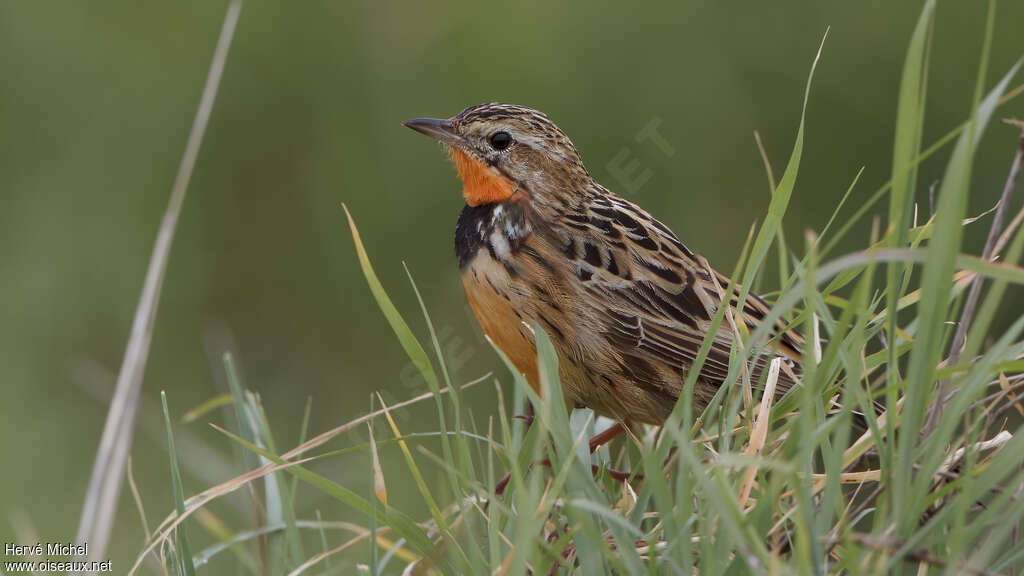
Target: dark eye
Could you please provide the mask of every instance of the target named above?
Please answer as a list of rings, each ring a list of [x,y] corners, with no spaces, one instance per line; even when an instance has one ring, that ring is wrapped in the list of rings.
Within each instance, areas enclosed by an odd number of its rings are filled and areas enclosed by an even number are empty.
[[[507,149],[512,142],[512,137],[508,132],[500,131],[493,134],[490,138],[490,145],[496,150],[501,151]]]

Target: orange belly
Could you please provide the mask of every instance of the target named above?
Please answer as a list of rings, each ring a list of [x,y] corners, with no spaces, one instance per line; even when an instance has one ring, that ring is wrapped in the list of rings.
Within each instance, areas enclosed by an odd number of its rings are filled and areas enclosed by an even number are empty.
[[[487,270],[480,270],[474,275],[471,264],[462,277],[469,304],[485,334],[509,359],[513,364],[526,378],[531,387],[539,393],[539,383],[536,350],[532,339],[527,337],[529,329],[516,313],[507,294],[501,294],[486,279]]]

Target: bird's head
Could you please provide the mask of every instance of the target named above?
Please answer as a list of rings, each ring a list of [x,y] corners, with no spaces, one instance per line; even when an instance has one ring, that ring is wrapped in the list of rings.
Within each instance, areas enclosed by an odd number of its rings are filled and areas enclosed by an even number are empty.
[[[406,121],[405,126],[436,139],[446,145],[463,183],[463,195],[470,206],[506,201],[515,194],[554,196],[573,190],[577,181],[588,177],[579,155],[569,138],[541,112],[521,106],[495,103],[469,107],[449,119],[418,118]]]

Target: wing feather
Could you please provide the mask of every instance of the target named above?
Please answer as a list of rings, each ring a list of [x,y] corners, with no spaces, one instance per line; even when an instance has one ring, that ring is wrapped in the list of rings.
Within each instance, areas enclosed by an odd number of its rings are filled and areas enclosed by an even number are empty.
[[[598,195],[569,219],[580,226],[566,229],[560,241],[582,282],[587,300],[593,302],[599,329],[629,367],[638,361],[659,363],[669,372],[684,373],[694,362],[714,314],[722,303],[720,294],[728,283],[727,278],[711,269],[697,256],[685,247],[671,231],[640,208],[618,197]],[[701,371],[701,380],[718,386],[727,379],[734,334],[727,322],[723,322],[713,337],[710,351]],[[798,374],[803,339],[779,321],[774,328],[775,351],[788,357]],[[735,293],[729,296],[729,304],[749,327],[759,325],[771,309],[757,295],[750,295],[740,307]],[[766,368],[772,356],[763,354],[751,362],[751,377],[755,382]],[[648,379],[660,378],[658,370],[634,370],[633,376]],[[779,382],[780,395],[792,386],[792,379],[783,372]],[[672,382],[642,382],[648,386],[680,386],[683,379],[677,378]]]

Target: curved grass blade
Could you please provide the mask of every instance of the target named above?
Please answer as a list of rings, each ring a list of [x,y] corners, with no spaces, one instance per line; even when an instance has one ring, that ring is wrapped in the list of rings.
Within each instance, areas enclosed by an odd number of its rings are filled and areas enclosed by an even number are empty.
[[[409,358],[416,366],[427,382],[432,392],[436,394],[440,391],[439,382],[430,359],[394,305],[377,277],[363,245],[357,228],[351,215],[346,205],[342,204],[348,220],[361,268],[374,298]]]
[[[820,59],[824,43],[828,35],[827,29],[812,64],[805,89],[800,121],[795,143],[789,161],[781,179],[772,196],[767,215],[755,239],[751,253],[743,279],[744,290],[743,297],[747,294],[750,286],[779,230],[793,191],[802,156],[804,141],[805,115],[815,70]]]

